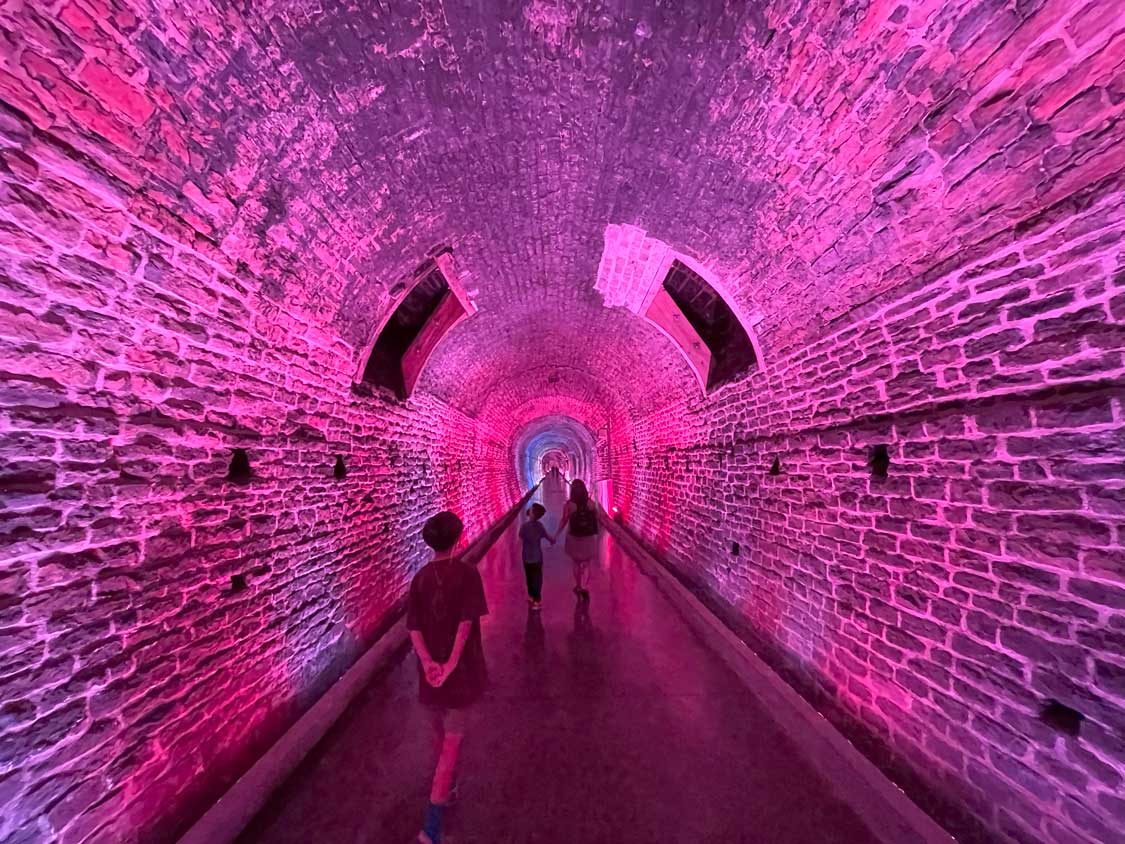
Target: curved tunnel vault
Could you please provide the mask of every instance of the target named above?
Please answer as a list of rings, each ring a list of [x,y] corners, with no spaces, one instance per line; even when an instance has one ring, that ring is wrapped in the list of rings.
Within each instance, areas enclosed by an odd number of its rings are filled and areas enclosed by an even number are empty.
[[[407,0],[394,16],[376,2],[150,2],[5,4],[0,79],[0,519],[0,842],[172,843],[389,624],[426,552],[418,532],[427,515],[447,507],[461,513],[470,536],[486,531],[551,464],[599,485],[629,531],[725,613],[755,649],[966,842],[1101,844],[1122,838],[1125,710],[1125,290],[1122,286],[1125,19],[1109,0],[1062,3],[767,3],[480,2]],[[438,264],[455,294],[420,281]]]
[[[594,434],[581,423],[570,417],[559,415],[536,418],[517,434],[515,441],[516,469],[523,489],[527,490],[540,480],[549,465],[557,466],[569,480],[581,479],[592,489],[597,476],[596,465],[596,446]]]

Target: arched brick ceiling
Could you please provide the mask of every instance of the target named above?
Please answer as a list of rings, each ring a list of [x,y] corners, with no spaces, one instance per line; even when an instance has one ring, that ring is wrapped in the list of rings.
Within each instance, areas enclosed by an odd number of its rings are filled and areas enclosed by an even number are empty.
[[[533,417],[512,416],[532,398],[552,396],[597,406],[605,414],[621,411],[633,414],[646,414],[698,387],[681,355],[654,327],[623,309],[608,309],[577,296],[569,305],[551,308],[520,306],[519,300],[495,311],[480,313],[458,325],[437,348],[420,382],[420,389],[434,393],[472,416],[488,416],[500,424],[520,425]]]
[[[594,432],[587,426],[572,417],[561,414],[553,414],[539,417],[522,426],[513,439],[515,464],[521,479],[527,487],[539,477],[541,458],[551,450],[560,450],[569,455],[574,462],[570,467],[575,476],[593,480],[588,473],[593,467],[595,445]]]
[[[357,349],[364,345],[405,275],[437,244],[451,245],[481,312],[440,346],[422,387],[472,410],[488,386],[517,375],[530,358],[564,365],[593,354],[603,383],[643,412],[656,396],[675,398],[691,383],[672,345],[634,316],[605,312],[593,287],[607,224],[633,225],[706,263],[745,313],[758,313],[765,358],[807,341],[836,316],[983,243],[1010,223],[1114,172],[1114,138],[1081,134],[1092,115],[1113,111],[1113,55],[1097,56],[1088,80],[1099,86],[1073,105],[1067,80],[1034,95],[1020,88],[1051,55],[1021,56],[1025,41],[991,30],[961,2],[938,13],[925,4],[888,14],[878,2],[839,10],[790,0],[762,6],[709,2],[628,7],[545,0],[524,4],[405,1],[391,14],[370,0],[326,4],[282,0],[232,8],[229,15],[165,16],[159,36],[136,38],[150,64],[151,91],[175,96],[182,123],[164,117],[145,163],[167,183],[151,185],[150,197],[184,203],[181,216],[214,235],[224,253],[267,277],[269,295],[308,297]],[[966,148],[966,140],[987,134],[990,141]],[[1005,33],[1021,26],[1014,12]]]
[[[479,418],[488,422],[490,428],[499,432],[514,432],[530,420],[558,411],[557,403],[562,401],[575,417],[591,428],[603,425],[614,412],[622,410],[622,402],[619,394],[610,391],[597,381],[597,376],[578,370],[551,366],[526,369],[517,376],[502,382],[491,384],[487,392],[476,405]]]
[[[283,1],[258,7],[257,38],[216,77],[237,87],[236,97],[216,89],[207,94],[221,105],[228,158],[213,162],[205,196],[242,194],[224,243],[231,250],[301,250],[318,241],[339,260],[332,275],[308,275],[298,283],[334,311],[333,321],[357,347],[367,341],[401,279],[438,243],[448,243],[481,312],[441,343],[420,386],[473,413],[491,385],[516,377],[531,359],[560,366],[588,366],[637,413],[696,388],[675,347],[655,329],[625,311],[607,311],[593,288],[607,223],[642,224],[677,244],[718,256],[712,234],[725,225],[730,246],[751,230],[765,186],[747,170],[707,151],[725,131],[708,102],[727,66],[764,25],[750,16],[700,8],[696,16],[656,9],[635,15],[541,3],[499,14],[494,4],[446,3],[438,15],[426,3],[408,4],[394,16],[376,15],[370,3],[316,5]],[[277,86],[268,75],[284,67],[288,90],[255,103],[247,91]],[[708,42],[722,32],[730,47],[718,54]],[[747,43],[729,34],[745,30]]]
[[[1120,0],[774,0],[113,0],[0,3],[5,45],[0,83],[0,248],[4,281],[6,468],[17,638],[16,717],[0,727],[19,764],[0,783],[0,841],[171,842],[380,628],[422,558],[421,523],[449,506],[478,534],[518,498],[513,462],[523,431],[567,417],[597,436],[596,480],[611,480],[613,506],[649,547],[732,608],[750,643],[924,796],[923,806],[964,804],[963,840],[1108,842],[1122,820],[1123,438],[1122,156],[1125,106]],[[695,263],[757,331],[763,369],[702,398],[677,349],[644,320],[627,272],[654,242]],[[363,349],[414,271],[437,246],[449,246],[478,310],[439,345],[422,385],[405,404],[349,389]],[[224,477],[238,449],[250,454],[252,480]],[[1043,718],[1054,708],[1082,720],[1080,738]],[[607,228],[632,246],[601,259]],[[892,464],[884,479],[870,459],[884,448]]]

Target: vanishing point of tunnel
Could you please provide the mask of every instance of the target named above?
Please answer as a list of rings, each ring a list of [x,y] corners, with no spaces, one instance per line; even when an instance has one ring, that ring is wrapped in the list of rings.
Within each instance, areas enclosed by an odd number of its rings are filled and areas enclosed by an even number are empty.
[[[0,5],[0,844],[403,844],[416,840],[434,761],[403,618],[408,585],[430,558],[421,526],[439,510],[458,513],[489,607],[480,624],[490,680],[465,739],[446,841],[816,844],[1120,844],[1125,841],[1125,5],[1103,0],[18,0]],[[587,601],[571,590],[572,551],[546,544],[542,610],[528,608],[518,531],[538,501],[553,532],[580,479],[601,515]]]

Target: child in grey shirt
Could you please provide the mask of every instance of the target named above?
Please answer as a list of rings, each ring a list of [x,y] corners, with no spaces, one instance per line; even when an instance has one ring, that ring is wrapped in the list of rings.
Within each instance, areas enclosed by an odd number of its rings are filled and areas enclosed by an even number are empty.
[[[540,503],[534,503],[527,512],[528,520],[520,527],[519,534],[522,545],[522,556],[531,608],[537,610],[541,608],[542,573],[543,559],[541,545],[542,539],[547,539],[554,545],[555,539],[549,535],[540,520],[547,511]]]

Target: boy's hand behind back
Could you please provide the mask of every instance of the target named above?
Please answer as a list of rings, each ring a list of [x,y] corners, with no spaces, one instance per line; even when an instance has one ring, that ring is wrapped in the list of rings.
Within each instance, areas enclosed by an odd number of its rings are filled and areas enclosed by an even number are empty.
[[[437,682],[433,684],[436,687],[440,687],[449,677],[457,667],[447,664],[445,665],[439,666],[440,672]]]
[[[444,667],[435,662],[431,661],[424,665],[424,674],[428,683],[433,687],[439,687],[444,681],[446,677]]]

